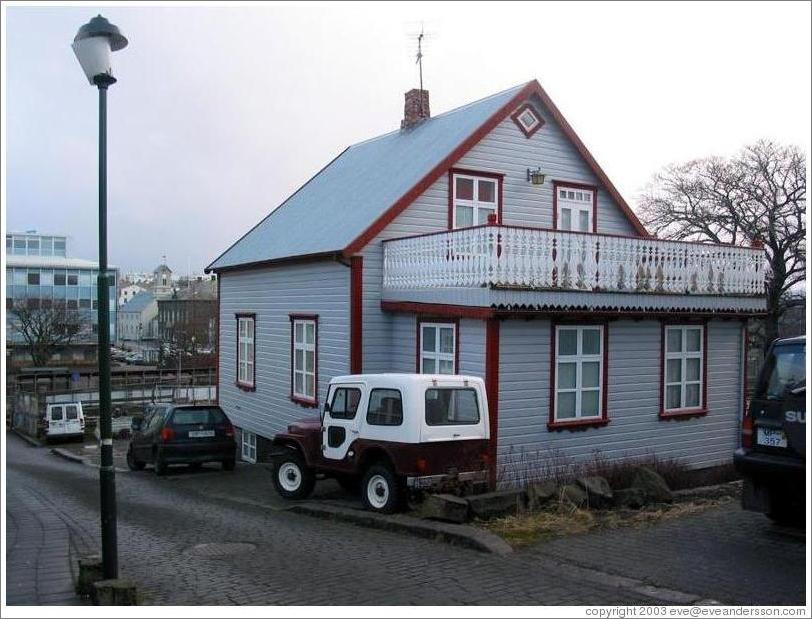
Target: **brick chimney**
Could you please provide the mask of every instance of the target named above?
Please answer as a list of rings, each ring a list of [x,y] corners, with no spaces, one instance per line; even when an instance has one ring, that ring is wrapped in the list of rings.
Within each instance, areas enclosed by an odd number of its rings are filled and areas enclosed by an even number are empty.
[[[427,90],[413,89],[405,93],[404,118],[401,123],[401,129],[408,129],[415,125],[421,121],[430,117],[429,100],[429,93]]]

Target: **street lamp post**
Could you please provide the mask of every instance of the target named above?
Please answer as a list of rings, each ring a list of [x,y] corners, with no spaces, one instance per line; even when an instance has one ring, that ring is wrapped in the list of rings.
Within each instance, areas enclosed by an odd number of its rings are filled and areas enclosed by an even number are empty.
[[[111,52],[120,50],[127,45],[127,40],[114,25],[99,15],[80,28],[74,40],[72,47],[90,83],[98,88],[99,101],[99,272],[97,280],[98,314],[99,422],[101,445],[100,489],[102,557],[104,578],[109,579],[118,578],[115,472],[113,461],[112,437],[110,357],[109,279],[107,257],[107,188],[106,177],[107,93],[108,87],[116,82],[113,76],[110,62]]]

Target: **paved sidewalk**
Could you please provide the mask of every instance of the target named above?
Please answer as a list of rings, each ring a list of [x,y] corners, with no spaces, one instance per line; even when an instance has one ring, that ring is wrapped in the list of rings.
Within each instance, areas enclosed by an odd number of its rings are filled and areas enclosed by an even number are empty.
[[[7,528],[6,563],[7,570],[6,591],[8,605],[74,605],[84,603],[74,592],[76,562],[78,557],[92,554],[93,544],[75,523],[57,510],[52,502],[31,488],[8,485],[7,490]]]

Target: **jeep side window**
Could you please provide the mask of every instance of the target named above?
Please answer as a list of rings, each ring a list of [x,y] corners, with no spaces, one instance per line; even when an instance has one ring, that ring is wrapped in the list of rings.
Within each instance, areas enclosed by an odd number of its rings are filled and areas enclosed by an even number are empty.
[[[361,394],[361,389],[340,387],[336,389],[330,408],[330,417],[334,419],[342,419],[349,420],[354,419],[360,402]]]
[[[369,425],[390,426],[396,426],[401,425],[403,421],[402,398],[400,391],[393,389],[372,389],[369,400],[366,420]]]
[[[158,427],[162,422],[166,411],[166,407],[158,407],[154,412],[150,420],[148,425],[147,430],[150,431]]]
[[[430,426],[459,425],[474,425],[480,422],[480,417],[476,390],[467,388],[432,388],[425,391],[425,414],[426,424]]]
[[[51,409],[51,420],[58,421],[63,419],[63,409],[60,405],[59,407],[55,407]]]

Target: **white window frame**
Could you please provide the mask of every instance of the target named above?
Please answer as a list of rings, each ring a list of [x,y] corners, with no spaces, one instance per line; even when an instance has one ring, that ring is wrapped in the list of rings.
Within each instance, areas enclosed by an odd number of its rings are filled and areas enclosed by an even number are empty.
[[[703,410],[705,406],[704,398],[705,340],[705,325],[686,324],[684,325],[666,325],[662,344],[664,359],[662,374],[663,387],[662,392],[662,410],[666,413],[672,413],[678,411],[694,411]],[[681,369],[680,381],[668,382],[668,361],[677,359],[681,361],[680,365]],[[698,385],[699,400],[697,406],[685,406],[686,396],[686,387],[690,384]],[[680,406],[668,408],[668,387],[680,385]],[[699,331],[699,351],[687,351],[687,333],[690,329]],[[669,332],[679,331],[681,335],[681,350],[678,352],[668,351]],[[688,359],[699,359],[699,365],[698,380],[687,380],[687,363]]]
[[[257,448],[256,435],[255,433],[242,430],[241,435],[241,460],[254,464],[257,462]]]
[[[291,393],[294,398],[312,403],[316,403],[318,390],[317,379],[317,365],[318,361],[317,354],[318,327],[316,318],[293,318],[291,322],[292,336],[291,365],[292,369],[291,378]],[[308,372],[306,363],[308,352],[313,354],[313,370]],[[312,324],[314,337],[312,343],[307,342],[307,326]],[[296,374],[302,374],[302,393],[296,390]],[[313,393],[307,393],[307,376],[313,376]],[[296,354],[298,350],[302,350],[302,361],[303,365],[300,369],[296,363]],[[302,325],[303,342],[296,339],[297,325]]]
[[[593,222],[595,193],[593,189],[574,186],[569,186],[565,184],[557,184],[555,188],[557,197],[556,202],[557,214],[557,229],[567,231],[572,231],[592,233],[594,229],[594,220]],[[580,213],[587,213],[587,230],[580,230]],[[564,228],[564,209],[570,210],[570,228]],[[578,223],[579,228],[573,228],[574,223]],[[573,198],[568,197],[571,191],[573,194]],[[563,192],[565,197],[561,197]]]
[[[457,206],[469,207],[473,209],[472,222],[472,226],[483,225],[479,223],[479,210],[486,210],[492,213],[499,217],[499,179],[495,177],[454,172],[452,175],[452,224],[453,229],[458,229],[457,220]],[[457,179],[469,179],[473,181],[473,187],[474,191],[472,200],[462,199],[457,197]],[[494,187],[494,202],[484,202],[479,200],[479,181],[484,181],[493,183]]]
[[[517,119],[518,121],[527,132],[530,132],[534,129],[539,125],[541,121],[539,117],[535,111],[532,108],[528,107],[518,114]],[[523,119],[526,115],[530,115],[534,121],[530,124],[526,124]]]
[[[554,359],[555,366],[554,403],[554,423],[561,423],[575,422],[581,420],[596,421],[604,418],[604,363],[605,325],[585,325],[581,326],[567,325],[556,325]],[[596,390],[593,386],[585,389],[582,385],[582,367],[585,362],[598,362],[598,386]],[[577,331],[577,337],[576,355],[559,355],[559,349],[562,331]],[[584,391],[594,391],[598,391],[598,406],[597,415],[583,416],[581,411],[582,395]],[[560,388],[559,383],[561,376],[560,363],[576,363],[576,377],[575,388]],[[583,354],[583,334],[584,330],[598,330],[600,334],[600,346],[597,354]],[[575,417],[559,418],[560,393],[571,393],[575,392]]]
[[[238,355],[237,360],[237,384],[244,387],[255,388],[256,334],[256,327],[255,316],[242,315],[238,315],[237,320],[237,351]]]
[[[418,331],[419,335],[418,340],[418,358],[419,362],[418,373],[424,373],[423,369],[425,360],[430,359],[434,361],[436,370],[433,374],[439,374],[440,365],[440,361],[450,361],[452,365],[452,375],[457,373],[456,361],[457,343],[457,325],[453,322],[442,322],[420,321],[418,324]],[[453,345],[450,353],[440,351],[440,329],[448,329],[451,328]],[[435,344],[434,351],[423,351],[423,335],[426,328],[434,329],[435,335]]]

